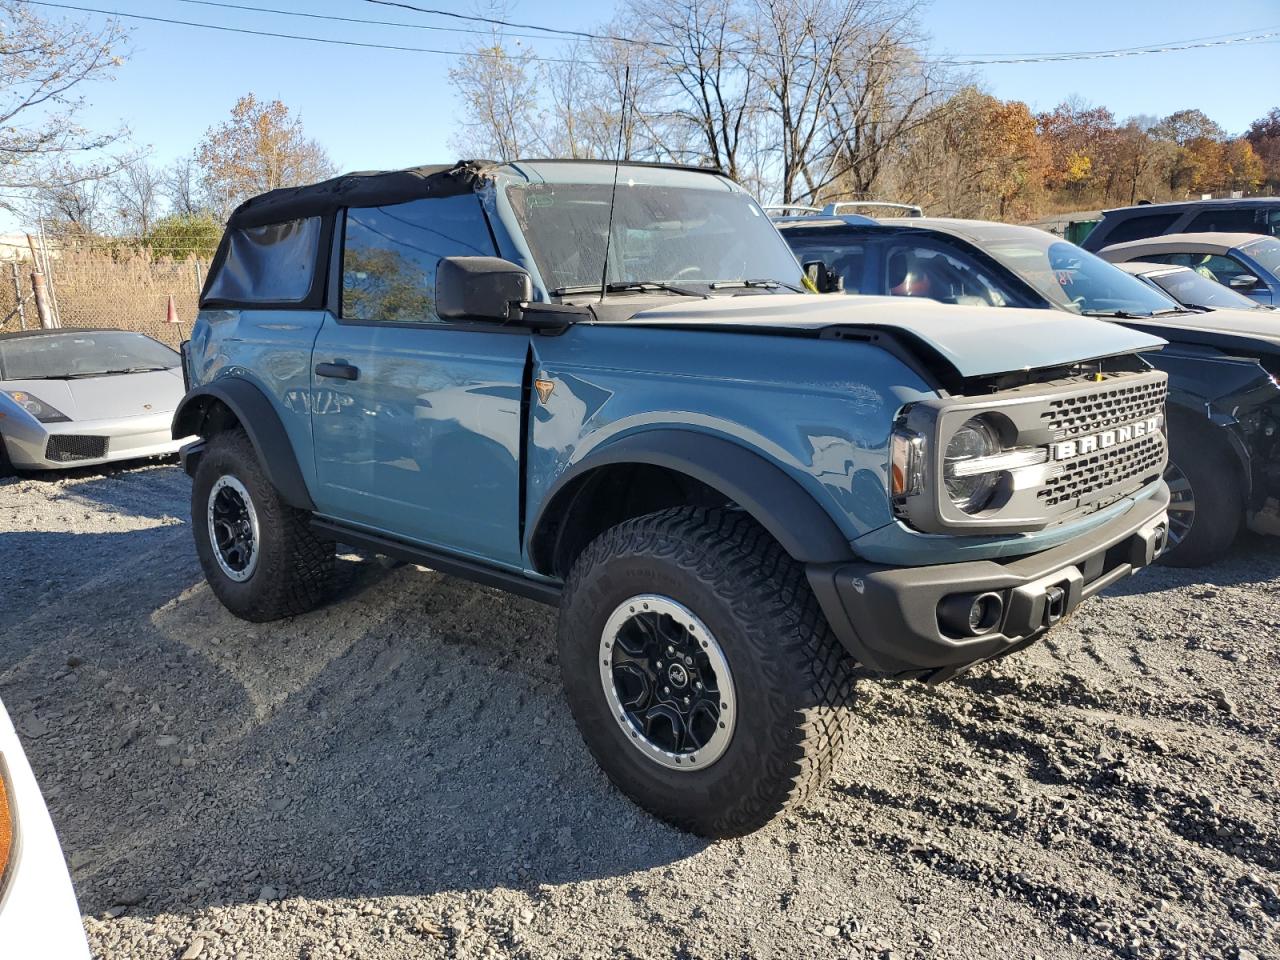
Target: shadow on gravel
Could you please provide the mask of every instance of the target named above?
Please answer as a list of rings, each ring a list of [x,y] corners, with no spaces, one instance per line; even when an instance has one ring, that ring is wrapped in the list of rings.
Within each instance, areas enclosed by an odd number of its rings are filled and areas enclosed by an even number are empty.
[[[36,651],[24,665],[37,698],[26,705],[49,729],[30,750],[71,862],[82,910],[93,915],[125,901],[134,915],[195,911],[219,904],[298,896],[316,899],[520,888],[618,876],[669,864],[702,850],[706,844],[652,821],[614,791],[585,750],[561,697],[554,656],[554,613],[535,604],[409,567],[389,571],[374,562],[350,562],[344,601],[304,617],[259,626],[234,620],[192,576],[187,558],[176,570],[149,563],[150,589],[121,591],[119,582],[87,588],[76,603],[93,606],[101,593],[116,590],[102,614],[133,608],[124,627],[78,637],[76,680],[48,696],[47,674],[61,665]],[[23,696],[24,680],[16,678],[5,699]]]
[[[1104,592],[1103,596],[1136,596],[1202,584],[1211,587],[1227,587],[1248,584],[1267,584],[1269,589],[1280,589],[1273,584],[1280,576],[1280,545],[1276,538],[1244,533],[1238,540],[1229,554],[1217,563],[1197,568],[1177,568],[1157,564],[1121,581]]]

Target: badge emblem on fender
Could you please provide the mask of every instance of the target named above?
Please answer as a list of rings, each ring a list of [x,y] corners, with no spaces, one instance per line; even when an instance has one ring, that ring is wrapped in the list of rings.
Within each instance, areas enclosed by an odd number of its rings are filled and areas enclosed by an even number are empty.
[[[546,404],[553,393],[554,387],[554,382],[550,380],[539,378],[534,381],[534,385],[541,403]]]

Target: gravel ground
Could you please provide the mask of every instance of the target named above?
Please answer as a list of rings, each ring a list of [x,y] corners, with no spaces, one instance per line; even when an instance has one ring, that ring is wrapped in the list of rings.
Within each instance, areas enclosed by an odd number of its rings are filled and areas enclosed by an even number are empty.
[[[1279,693],[1280,549],[1261,540],[1243,541],[1234,558],[1206,571],[1149,570],[1092,602],[1035,649],[936,689],[908,683],[863,683],[852,748],[816,802],[746,840],[711,844],[674,831],[642,814],[613,790],[586,754],[559,693],[551,612],[536,605],[410,567],[391,570],[357,556],[343,559],[343,594],[322,612],[262,627],[233,620],[203,586],[186,525],[188,482],[174,466],[0,483],[0,694],[20,728],[69,857],[91,945],[99,958],[778,957],[1280,957]]]

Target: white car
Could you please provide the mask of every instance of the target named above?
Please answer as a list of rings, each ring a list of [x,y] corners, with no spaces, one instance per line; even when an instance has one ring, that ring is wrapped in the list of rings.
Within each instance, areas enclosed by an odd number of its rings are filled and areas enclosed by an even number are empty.
[[[43,960],[88,960],[90,955],[72,885],[55,831],[36,781],[6,710],[0,703],[0,956],[7,958],[39,958]]]
[[[0,334],[0,475],[16,470],[49,470],[176,454],[183,441],[172,439],[170,429],[173,413],[185,392],[179,353],[142,334],[118,330],[56,329]]]

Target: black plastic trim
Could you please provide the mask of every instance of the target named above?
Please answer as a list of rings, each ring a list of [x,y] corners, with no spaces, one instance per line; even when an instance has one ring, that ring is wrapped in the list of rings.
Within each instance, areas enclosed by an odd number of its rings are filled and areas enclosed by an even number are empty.
[[[475,560],[352,527],[330,518],[314,517],[311,524],[316,533],[349,545],[362,548],[408,562],[427,566],[439,572],[512,593],[552,606],[559,606],[563,586],[557,583],[543,583],[514,572],[491,566]]]
[[[777,466],[747,448],[727,440],[687,430],[656,429],[622,438],[591,454],[562,474],[545,496],[530,530],[530,558],[539,572],[550,572],[555,548],[545,535],[557,515],[570,505],[561,495],[571,494],[577,480],[598,467],[621,464],[644,464],[664,467],[691,477],[722,493],[762,524],[792,557],[803,563],[834,563],[854,559],[854,552],[834,521],[807,490]]]
[[[1045,592],[1051,587],[1062,587],[1067,597],[1063,614],[1110,584],[1154,561],[1166,543],[1168,490],[1161,481],[1159,490],[1113,519],[1065,543],[1041,552],[1005,560],[985,560],[916,567],[896,567],[863,563],[807,566],[807,576],[831,629],[854,658],[869,671],[895,676],[914,676],[933,681],[949,678],[974,663],[1004,655],[1038,638],[1050,626],[1045,617]],[[1000,592],[1007,608],[999,629],[980,637],[956,638],[944,635],[938,623],[938,603],[954,593]]]
[[[204,415],[210,404],[216,401],[223,403],[230,409],[251,440],[256,453],[273,485],[287,504],[299,509],[314,510],[314,505],[297,462],[291,441],[272,403],[262,390],[250,381],[236,377],[224,377],[191,391],[184,397],[175,413],[171,432],[174,440],[202,433]]]

